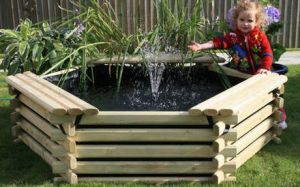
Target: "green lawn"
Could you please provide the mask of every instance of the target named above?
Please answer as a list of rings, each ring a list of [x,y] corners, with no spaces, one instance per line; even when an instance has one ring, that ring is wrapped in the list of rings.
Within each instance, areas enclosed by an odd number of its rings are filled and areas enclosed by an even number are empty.
[[[219,186],[282,186],[300,186],[300,119],[299,115],[300,111],[300,65],[290,65],[288,74],[289,80],[286,87],[285,98],[285,104],[288,117],[288,129],[282,134],[282,144],[278,145],[271,143],[267,145],[264,149],[257,154],[238,170],[236,174],[237,178],[237,182],[229,182],[223,183]],[[13,143],[13,138],[10,133],[11,124],[9,117],[11,110],[8,106],[9,101],[1,101],[0,110],[0,186],[18,186],[23,185],[31,186],[36,185],[49,186],[53,186],[52,180],[53,176],[50,169],[44,161],[37,156],[28,148],[21,143]],[[6,85],[3,81],[5,75],[0,73],[0,98],[6,98],[10,97],[7,92]],[[182,183],[173,186],[218,186],[211,184],[191,184]],[[77,186],[97,186],[100,184],[94,183],[82,183]],[[135,184],[125,184],[119,186],[147,186],[149,185]],[[115,184],[107,184],[103,186],[115,186]],[[66,183],[59,186],[69,186]]]
[[[290,51],[300,51],[300,48],[288,48],[285,50]]]

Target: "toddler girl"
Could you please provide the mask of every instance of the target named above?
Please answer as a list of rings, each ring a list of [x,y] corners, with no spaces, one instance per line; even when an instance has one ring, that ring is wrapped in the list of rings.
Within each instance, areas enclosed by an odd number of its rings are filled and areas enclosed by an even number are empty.
[[[273,57],[272,50],[270,44],[266,35],[260,30],[263,25],[265,20],[263,7],[258,3],[245,0],[239,2],[236,7],[234,7],[231,20],[234,32],[227,33],[222,37],[214,37],[211,41],[201,44],[193,42],[187,47],[194,51],[199,51],[199,50],[215,48],[216,49],[226,49],[230,48],[233,52],[232,56],[232,60],[229,64],[230,67],[235,68],[240,71],[251,74],[262,73],[269,73],[272,65]]]
[[[232,59],[228,65],[233,68],[245,73],[254,74],[267,74],[271,73],[271,69],[273,58],[273,53],[270,44],[266,35],[260,30],[263,25],[265,21],[265,17],[264,10],[261,4],[257,2],[251,2],[248,0],[242,0],[234,7],[233,12],[231,18],[231,25],[234,31],[227,33],[222,37],[215,37],[210,41],[202,44],[193,42],[187,47],[193,51],[196,51],[213,48],[218,49],[231,49],[232,53]],[[279,110],[282,115],[282,118],[278,125],[283,129],[287,129],[285,110],[283,108],[279,109]]]

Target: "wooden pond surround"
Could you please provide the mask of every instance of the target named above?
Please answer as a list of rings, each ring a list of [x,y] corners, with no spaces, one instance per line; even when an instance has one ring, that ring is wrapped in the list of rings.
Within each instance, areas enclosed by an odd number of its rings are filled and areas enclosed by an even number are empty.
[[[267,75],[256,75],[225,91],[193,107],[188,111],[125,111],[121,112],[111,111],[102,111],[76,97],[45,80],[29,72],[13,76],[8,76],[6,80],[10,87],[10,93],[16,95],[11,104],[15,111],[10,115],[15,125],[12,127],[13,135],[24,143],[50,165],[55,176],[55,180],[62,180],[73,184],[79,181],[124,182],[134,181],[149,182],[177,182],[181,181],[202,182],[212,181],[218,183],[225,181],[235,180],[235,171],[272,139],[279,140],[280,131],[278,127],[279,113],[277,109],[283,106],[284,85],[287,81],[287,76],[275,74]]]

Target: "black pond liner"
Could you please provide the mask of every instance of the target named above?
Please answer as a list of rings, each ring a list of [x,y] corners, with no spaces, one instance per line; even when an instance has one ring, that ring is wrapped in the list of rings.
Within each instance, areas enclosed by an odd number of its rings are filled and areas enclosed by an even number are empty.
[[[150,78],[145,68],[136,65],[126,66],[124,68],[119,95],[116,94],[117,87],[116,72],[116,67],[114,66],[109,67],[108,65],[97,65],[94,69],[95,84],[93,85],[89,83],[87,92],[82,93],[79,89],[79,72],[77,71],[71,73],[65,82],[64,89],[103,111],[186,111],[190,108],[208,99],[225,90],[221,83],[219,77],[216,73],[208,71],[205,67],[201,66],[183,67],[176,67],[173,65],[167,65],[163,73],[163,76],[159,88],[157,100],[153,95],[151,91]],[[232,85],[239,83],[242,80],[230,78]],[[58,78],[47,79],[52,82],[57,83]]]

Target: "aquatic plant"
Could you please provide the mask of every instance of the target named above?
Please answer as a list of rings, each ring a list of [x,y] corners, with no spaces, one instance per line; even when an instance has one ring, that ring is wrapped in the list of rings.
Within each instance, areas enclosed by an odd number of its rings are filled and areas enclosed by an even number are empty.
[[[117,82],[117,91],[119,91],[122,78],[122,71],[124,67],[126,56],[131,55],[143,55],[142,50],[146,42],[156,45],[159,38],[161,51],[170,46],[174,47],[182,55],[182,63],[192,59],[197,56],[205,55],[211,52],[201,52],[196,54],[192,54],[188,51],[186,46],[192,40],[207,41],[207,25],[202,13],[203,5],[203,0],[196,0],[194,6],[188,6],[188,1],[178,0],[174,8],[170,7],[167,0],[157,0],[153,2],[156,8],[157,18],[155,26],[149,32],[145,33],[139,21],[137,25],[137,32],[131,34],[124,31],[109,1],[105,1],[101,6],[97,0],[90,0],[88,4],[86,1],[81,0],[79,1],[70,1],[76,7],[75,11],[62,8],[61,9],[68,12],[68,19],[63,18],[59,21],[54,22],[50,27],[46,22],[43,27],[32,26],[29,20],[20,24],[20,28],[26,27],[27,32],[23,39],[20,31],[6,31],[2,30],[2,39],[1,43],[2,47],[6,44],[11,44],[9,41],[10,37],[8,33],[11,32],[20,36],[15,36],[16,43],[12,44],[13,51],[8,49],[10,55],[5,58],[4,69],[9,69],[11,74],[26,70],[30,70],[38,74],[47,74],[65,68],[69,69],[74,66],[81,66],[81,84],[86,85],[87,70],[91,60],[97,58],[118,56],[120,60],[120,64],[116,64],[117,70],[115,75]],[[13,60],[17,54],[19,60]],[[136,7],[140,9],[139,2]],[[140,20],[138,13],[137,20]]]
[[[184,1],[178,0],[176,6],[173,10],[169,5],[167,0],[159,0],[153,1],[156,11],[156,23],[150,31],[146,33],[143,31],[141,23],[137,21],[136,28],[137,33],[126,33],[123,29],[117,16],[109,1],[105,1],[101,6],[97,0],[92,0],[87,4],[83,1],[73,2],[74,6],[77,6],[80,11],[73,12],[73,20],[68,20],[60,24],[59,27],[64,26],[80,19],[84,25],[85,29],[91,31],[84,33],[87,43],[104,42],[108,42],[107,45],[98,46],[98,49],[102,56],[110,57],[117,56],[120,58],[120,63],[116,65],[117,67],[116,75],[118,92],[121,82],[123,69],[126,56],[131,55],[145,55],[142,51],[146,44],[150,44],[153,46],[160,46],[159,52],[170,46],[175,47],[182,57],[182,62],[186,62],[186,58],[191,60],[195,56],[199,56],[206,55],[207,52],[201,52],[197,54],[190,54],[186,47],[190,41],[196,39],[202,41],[207,40],[207,31],[205,23],[205,19],[202,14],[203,4],[203,0],[196,0],[194,6],[188,6],[188,1]],[[137,10],[141,9],[139,2],[136,6]],[[138,13],[136,20],[140,20]]]

